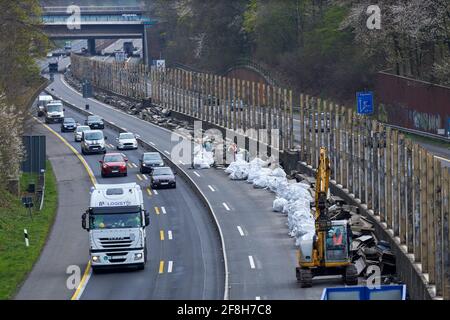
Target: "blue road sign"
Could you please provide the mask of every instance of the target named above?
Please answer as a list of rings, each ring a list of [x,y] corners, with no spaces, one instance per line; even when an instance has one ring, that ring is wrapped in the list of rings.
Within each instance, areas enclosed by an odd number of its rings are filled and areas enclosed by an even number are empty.
[[[371,114],[374,112],[373,107],[373,92],[357,92],[357,113],[360,114],[365,114],[363,115]]]

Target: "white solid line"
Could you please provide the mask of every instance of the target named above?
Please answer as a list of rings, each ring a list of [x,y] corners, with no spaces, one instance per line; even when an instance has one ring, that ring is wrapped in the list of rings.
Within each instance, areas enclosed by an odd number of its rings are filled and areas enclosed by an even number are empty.
[[[154,194],[157,195],[158,195],[158,192],[155,190],[153,190]]]
[[[161,207],[162,213],[165,214],[166,214],[166,210],[165,207]]]
[[[173,266],[173,261],[169,261],[168,264],[168,268],[167,272],[170,273],[172,272]]]
[[[168,233],[168,239],[171,240],[173,239],[173,235],[171,230],[169,230]]]
[[[192,172],[197,176],[200,177],[200,175],[195,171]]]
[[[227,211],[230,211],[230,209],[226,203],[224,201],[223,205]]]
[[[245,235],[241,227],[239,226],[237,226],[237,228],[241,236],[245,236]]]
[[[208,185],[209,189],[213,192],[215,192],[215,189],[210,185]]]
[[[252,256],[248,256],[251,269],[255,269],[255,265],[254,260]]]

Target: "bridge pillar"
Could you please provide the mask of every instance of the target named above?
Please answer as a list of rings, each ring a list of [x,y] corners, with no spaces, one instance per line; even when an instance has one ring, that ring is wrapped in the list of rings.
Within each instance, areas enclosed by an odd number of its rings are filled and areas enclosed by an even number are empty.
[[[145,24],[144,23],[143,41],[142,45],[143,45],[142,49],[144,65],[151,66],[152,62],[152,59],[150,51],[150,29],[151,25]]]
[[[96,51],[95,38],[92,38],[87,40],[88,46],[88,53],[91,55],[95,55],[96,53]]]

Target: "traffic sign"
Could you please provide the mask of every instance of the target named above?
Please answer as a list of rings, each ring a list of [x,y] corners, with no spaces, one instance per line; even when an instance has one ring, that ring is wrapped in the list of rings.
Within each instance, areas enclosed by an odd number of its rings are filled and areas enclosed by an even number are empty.
[[[360,114],[365,114],[363,115],[371,114],[374,112],[373,107],[373,92],[357,92],[357,113]]]

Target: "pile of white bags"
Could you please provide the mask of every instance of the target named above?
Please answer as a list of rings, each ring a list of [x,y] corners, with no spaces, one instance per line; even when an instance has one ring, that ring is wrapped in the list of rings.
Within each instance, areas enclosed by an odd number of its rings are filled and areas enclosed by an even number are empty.
[[[211,167],[214,163],[214,157],[213,152],[212,152],[200,147],[199,145],[196,145],[194,149],[194,156],[193,165],[195,169],[207,169]]]
[[[285,171],[281,168],[270,169],[267,162],[257,158],[248,163],[241,157],[237,157],[237,160],[231,164],[225,171],[234,180],[240,180],[247,179],[247,182],[252,183],[255,188],[264,189],[268,189],[278,195],[273,202],[273,211],[287,214],[287,224],[289,228],[289,235],[295,238],[297,246],[301,239],[312,239],[315,233],[315,224],[313,215],[311,213],[310,202],[314,200],[310,190],[310,185],[303,183],[290,183],[287,179]]]

